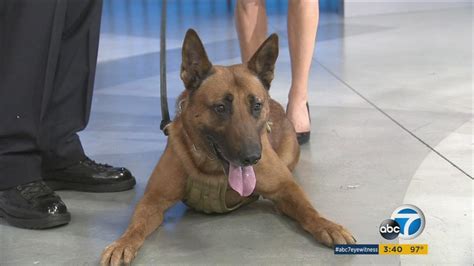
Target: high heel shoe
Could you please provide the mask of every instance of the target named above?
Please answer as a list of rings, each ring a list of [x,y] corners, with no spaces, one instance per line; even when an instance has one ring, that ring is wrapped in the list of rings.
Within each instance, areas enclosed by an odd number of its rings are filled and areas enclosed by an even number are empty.
[[[301,145],[306,144],[310,139],[311,131],[308,131],[304,132],[296,132],[297,140],[300,146]],[[306,103],[307,110],[308,112],[308,116],[311,123],[311,119],[309,107],[308,103]]]

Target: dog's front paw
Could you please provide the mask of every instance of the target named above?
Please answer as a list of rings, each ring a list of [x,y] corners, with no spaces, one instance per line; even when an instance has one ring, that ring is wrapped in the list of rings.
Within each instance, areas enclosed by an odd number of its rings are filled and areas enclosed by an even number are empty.
[[[355,244],[356,240],[349,231],[342,226],[324,218],[321,217],[311,224],[308,229],[315,238],[319,242],[329,247],[333,247],[334,245],[343,244]]]
[[[121,237],[120,239],[107,246],[104,250],[101,256],[101,260],[100,262],[102,266],[106,266],[113,265],[111,266],[126,265],[130,265],[132,260],[134,259],[137,253],[138,249],[137,245],[131,244],[134,242]]]

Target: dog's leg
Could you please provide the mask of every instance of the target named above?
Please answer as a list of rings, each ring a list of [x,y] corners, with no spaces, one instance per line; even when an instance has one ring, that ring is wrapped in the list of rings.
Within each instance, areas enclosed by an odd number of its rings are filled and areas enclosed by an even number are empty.
[[[314,208],[309,201],[301,188],[296,184],[291,173],[288,169],[269,146],[269,143],[264,143],[264,154],[261,161],[256,165],[257,175],[257,179],[256,192],[266,198],[272,200],[280,211],[299,222],[304,229],[313,235],[315,239],[326,246],[331,247],[336,244],[354,244],[356,241],[346,228],[322,217]]]
[[[117,240],[105,248],[102,254],[101,261],[101,265],[113,265],[130,264],[148,235],[158,228],[163,221],[164,212],[182,198],[184,194],[185,182],[186,174],[176,158],[173,158],[171,149],[168,146],[154,170],[149,181],[144,195],[137,205],[129,225],[125,233]]]

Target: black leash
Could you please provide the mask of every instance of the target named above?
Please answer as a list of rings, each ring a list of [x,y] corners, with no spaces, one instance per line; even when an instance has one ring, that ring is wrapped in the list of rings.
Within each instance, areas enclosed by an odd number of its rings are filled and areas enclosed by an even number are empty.
[[[160,128],[167,137],[168,135],[167,127],[171,122],[168,107],[167,94],[166,71],[166,12],[166,0],[162,0],[161,13],[160,46],[160,93],[161,107],[162,119],[160,124]]]

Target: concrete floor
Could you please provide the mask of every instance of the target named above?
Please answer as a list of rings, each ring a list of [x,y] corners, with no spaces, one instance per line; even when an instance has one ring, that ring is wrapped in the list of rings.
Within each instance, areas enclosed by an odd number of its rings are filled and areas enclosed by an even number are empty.
[[[411,243],[428,243],[429,256],[334,256],[333,251],[316,243],[290,219],[278,215],[270,203],[262,200],[227,215],[205,215],[189,210],[180,203],[167,212],[165,224],[146,241],[135,260],[135,264],[361,264],[440,264],[473,265],[472,198],[472,9],[445,9],[431,11],[357,17],[345,19],[332,14],[322,14],[310,82],[310,104],[312,119],[312,143],[303,147],[301,160],[294,174],[315,206],[325,215],[343,224],[351,230],[360,243],[375,244],[388,242],[379,235],[378,228],[381,221],[388,218],[394,209],[404,203],[415,204],[424,211],[427,223],[424,232]],[[89,126],[80,136],[87,152],[95,160],[128,167],[137,176],[137,189],[127,192],[99,194],[71,192],[59,192],[74,217],[69,225],[51,230],[35,231],[12,228],[0,220],[0,265],[95,265],[104,247],[118,237],[125,229],[137,200],[141,197],[150,172],[162,153],[166,140],[159,129],[159,1],[108,0],[105,4],[93,109]],[[184,5],[177,1],[169,1],[168,44],[168,68],[169,100],[172,105],[183,86],[179,79],[180,47],[186,28],[193,27],[198,31],[214,64],[228,64],[240,62],[239,49],[233,22],[233,10],[225,1],[203,2]],[[277,4],[269,7],[270,30],[280,35],[281,49],[271,95],[285,105],[290,79],[290,70],[286,29],[286,6]]]

